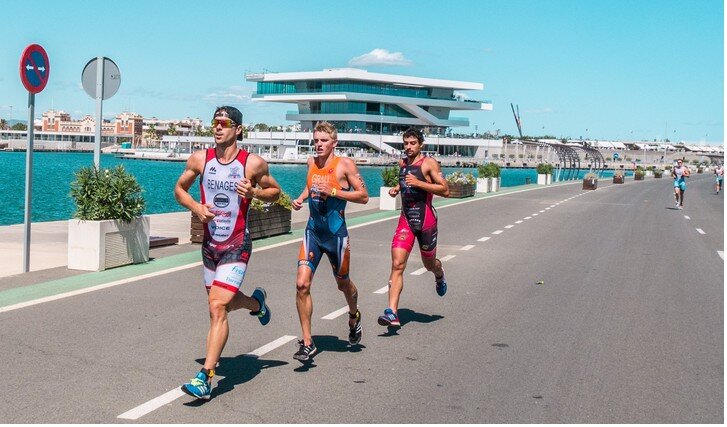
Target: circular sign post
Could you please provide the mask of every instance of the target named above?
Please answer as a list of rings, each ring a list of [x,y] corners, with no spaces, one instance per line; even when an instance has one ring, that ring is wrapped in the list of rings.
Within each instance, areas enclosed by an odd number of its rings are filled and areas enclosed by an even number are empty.
[[[111,97],[118,91],[121,81],[121,75],[117,65],[111,59],[104,57],[98,57],[89,61],[84,68],[82,72],[82,85],[86,93],[96,100],[96,126],[94,148],[94,163],[97,169],[100,167],[100,152],[102,127],[103,123],[102,116],[102,101]]]
[[[40,45],[33,44],[26,47],[21,56],[19,66],[20,78],[23,85],[28,91],[28,111],[26,157],[25,186],[24,236],[23,272],[29,272],[30,250],[32,198],[32,161],[34,133],[34,113],[35,95],[43,90],[47,85],[50,73],[50,64],[47,53]]]

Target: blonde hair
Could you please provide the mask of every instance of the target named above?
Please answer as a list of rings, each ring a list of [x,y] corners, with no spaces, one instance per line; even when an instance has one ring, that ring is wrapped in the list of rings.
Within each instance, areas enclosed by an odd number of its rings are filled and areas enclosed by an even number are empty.
[[[337,130],[334,125],[326,121],[317,122],[314,128],[314,132],[323,132],[328,133],[332,140],[337,140]]]

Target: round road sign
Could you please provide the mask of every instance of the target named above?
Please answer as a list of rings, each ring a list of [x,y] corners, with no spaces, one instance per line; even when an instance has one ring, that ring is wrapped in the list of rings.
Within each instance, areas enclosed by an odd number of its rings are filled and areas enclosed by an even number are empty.
[[[120,72],[118,67],[110,58],[103,57],[103,84],[102,99],[105,100],[113,96],[118,90],[120,86],[121,78]],[[82,85],[86,93],[95,100],[96,94],[97,74],[98,58],[94,58],[87,63],[82,72]]]
[[[26,47],[21,57],[20,64],[20,78],[25,88],[31,93],[36,94],[40,92],[46,87],[50,73],[50,63],[46,51],[39,45],[33,44]]]

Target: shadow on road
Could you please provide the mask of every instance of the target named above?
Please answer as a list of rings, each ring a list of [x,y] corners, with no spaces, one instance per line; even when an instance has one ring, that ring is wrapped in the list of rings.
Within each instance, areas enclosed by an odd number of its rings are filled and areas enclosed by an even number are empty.
[[[213,399],[217,396],[233,390],[235,386],[249,381],[260,373],[264,369],[280,366],[289,364],[288,362],[273,360],[260,359],[256,356],[244,355],[240,355],[234,358],[226,357],[222,357],[219,362],[219,366],[215,373],[222,378],[217,383],[212,391],[211,398]],[[199,399],[194,401],[186,403],[183,405],[197,407],[208,401]],[[204,364],[204,358],[195,360],[202,365]]]
[[[338,337],[329,335],[321,335],[317,336],[315,335],[312,337],[315,344],[318,349],[318,353],[313,357],[319,357],[322,353],[327,351],[334,352],[358,353],[359,352],[366,347],[362,344],[350,345],[347,340],[343,340]],[[295,372],[306,372],[310,369],[316,367],[313,359],[305,362],[300,362],[302,365],[294,369]]]
[[[411,322],[424,323],[430,323],[444,318],[442,315],[431,315],[422,313],[418,313],[409,309],[402,308],[397,311],[401,325],[401,327]],[[384,337],[397,336],[399,328],[388,327],[387,332],[378,335]]]

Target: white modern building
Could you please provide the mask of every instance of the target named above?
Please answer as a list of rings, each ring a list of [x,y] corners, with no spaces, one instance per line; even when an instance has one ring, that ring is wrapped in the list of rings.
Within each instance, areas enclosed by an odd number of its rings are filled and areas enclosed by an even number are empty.
[[[493,110],[490,102],[469,99],[462,91],[484,89],[483,83],[478,83],[375,73],[360,69],[344,68],[310,72],[270,73],[245,74],[246,81],[257,82],[257,90],[253,97],[255,102],[277,102],[297,105],[297,111],[290,111],[285,115],[287,120],[300,122],[302,134],[309,133],[317,121],[329,121],[338,128],[339,148],[356,156],[370,151],[393,154],[402,149],[401,132],[410,127],[419,128],[425,135],[425,151],[442,155],[480,156],[484,158],[488,147],[501,147],[502,141],[496,140],[451,138],[451,127],[469,127],[469,119],[450,115],[453,111],[470,111]],[[254,143],[274,139],[279,142],[281,137],[270,132],[249,132],[248,139]],[[295,144],[301,148],[309,145],[310,136],[303,141],[296,135],[289,135],[282,145],[290,145],[295,138]]]

